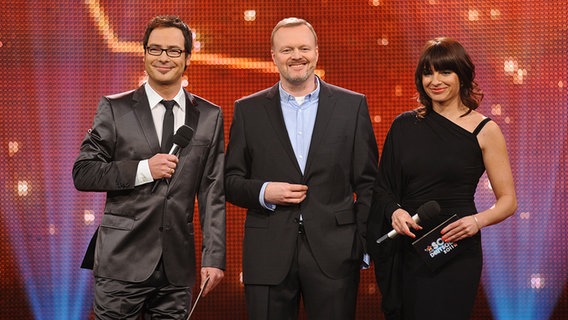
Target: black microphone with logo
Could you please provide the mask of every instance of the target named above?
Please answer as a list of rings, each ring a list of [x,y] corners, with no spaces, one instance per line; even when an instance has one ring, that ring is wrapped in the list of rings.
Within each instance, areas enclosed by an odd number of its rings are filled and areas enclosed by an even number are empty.
[[[417,209],[417,213],[411,218],[418,224],[428,221],[434,218],[439,215],[440,211],[440,207],[438,203],[434,200],[424,203]],[[388,238],[393,239],[399,234],[394,229],[375,241],[378,245]]]
[[[173,137],[173,144],[171,149],[168,154],[173,155],[177,154],[181,149],[186,147],[189,143],[192,138],[194,131],[190,126],[184,124],[177,130]],[[161,180],[165,178],[155,181],[151,191],[153,193]]]

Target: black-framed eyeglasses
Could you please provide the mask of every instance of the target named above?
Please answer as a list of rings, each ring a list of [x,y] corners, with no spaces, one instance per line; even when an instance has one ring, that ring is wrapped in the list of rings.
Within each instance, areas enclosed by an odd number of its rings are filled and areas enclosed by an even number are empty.
[[[180,57],[183,52],[185,52],[185,50],[174,48],[163,49],[159,47],[152,46],[146,48],[147,53],[154,56],[161,56],[161,55],[164,51],[168,57],[175,58]]]

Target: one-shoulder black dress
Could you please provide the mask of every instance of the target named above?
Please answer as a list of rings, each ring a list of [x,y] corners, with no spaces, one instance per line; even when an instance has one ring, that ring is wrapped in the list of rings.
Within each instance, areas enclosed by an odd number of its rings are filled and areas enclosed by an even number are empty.
[[[432,221],[422,224],[424,230],[413,232],[419,237],[454,214],[463,217],[477,212],[474,201],[474,196],[478,182],[485,169],[476,133],[491,119],[487,118],[471,133],[432,110],[423,118],[418,118],[415,111],[402,113],[395,119],[387,135],[381,155],[377,194],[369,222],[368,236],[372,238],[390,229],[390,216],[399,205],[413,215],[421,204],[435,199],[441,206],[440,216]],[[379,245],[369,242],[370,249],[375,263],[377,279],[383,295],[383,308],[388,319],[464,320],[470,317],[482,270],[482,253],[480,233],[471,238],[468,248],[434,272],[429,268],[411,245],[414,240],[403,235]]]

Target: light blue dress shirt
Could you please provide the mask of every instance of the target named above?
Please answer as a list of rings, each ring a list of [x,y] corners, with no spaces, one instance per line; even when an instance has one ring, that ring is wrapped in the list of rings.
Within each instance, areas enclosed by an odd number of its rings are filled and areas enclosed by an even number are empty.
[[[305,168],[308,155],[318,107],[320,87],[319,81],[316,77],[316,89],[304,97],[295,97],[286,92],[279,83],[280,103],[287,132],[300,169],[304,173]],[[276,205],[264,202],[264,193],[268,182],[265,182],[260,190],[259,201],[262,206],[270,210],[274,210]]]

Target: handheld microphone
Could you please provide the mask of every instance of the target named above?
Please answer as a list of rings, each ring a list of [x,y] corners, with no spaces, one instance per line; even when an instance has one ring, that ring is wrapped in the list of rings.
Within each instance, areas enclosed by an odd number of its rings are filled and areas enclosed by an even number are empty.
[[[420,206],[417,210],[417,213],[411,218],[418,224],[421,222],[425,222],[434,218],[440,213],[440,206],[436,201],[432,200],[425,203]],[[388,238],[394,238],[399,234],[393,229],[388,233],[383,236],[376,241],[377,245],[384,241]]]
[[[184,124],[177,130],[173,137],[173,144],[168,154],[173,155],[178,153],[181,149],[186,147],[189,143],[193,136],[194,132],[193,128],[189,127],[190,126]],[[155,181],[151,191],[153,193],[159,183],[162,179]]]
[[[189,143],[192,138],[194,131],[192,128],[187,125],[184,124],[177,130],[173,137],[173,143],[172,148],[171,148],[169,153],[170,155],[177,154],[181,149],[186,147]]]

